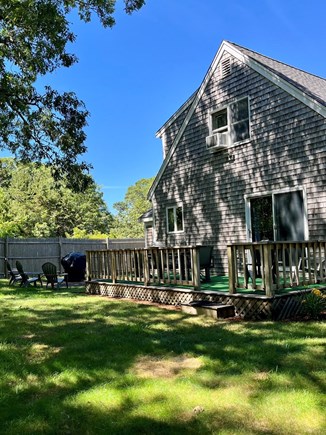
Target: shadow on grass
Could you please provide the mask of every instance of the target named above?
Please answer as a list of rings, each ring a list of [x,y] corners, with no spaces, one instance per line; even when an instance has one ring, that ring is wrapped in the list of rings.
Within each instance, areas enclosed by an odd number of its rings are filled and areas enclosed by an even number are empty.
[[[323,403],[319,399],[325,392],[325,384],[319,374],[326,368],[320,344],[325,335],[321,323],[279,323],[267,322],[217,323],[208,319],[190,317],[180,312],[166,311],[150,306],[104,299],[81,294],[83,289],[77,287],[55,291],[37,288],[9,288],[2,285],[0,289],[1,312],[0,355],[0,417],[5,433],[28,433],[29,424],[34,424],[34,433],[196,433],[212,433],[221,427],[230,433],[240,429],[255,434],[266,433],[266,428],[256,427],[254,421],[247,421],[245,410],[228,415],[224,408],[197,414],[171,406],[164,379],[156,379],[157,384],[163,381],[161,395],[145,393],[154,381],[135,374],[135,366],[143,357],[165,362],[185,355],[190,358],[200,358],[202,365],[183,378],[190,384],[193,391],[199,390],[209,394],[233,381],[250,384],[249,402],[260,400],[268,393],[292,389],[315,392],[317,398],[315,407],[322,409]],[[99,392],[93,397],[91,392],[99,390],[104,386],[104,400]],[[164,414],[155,418],[155,408]],[[146,396],[146,406],[138,401]],[[113,398],[111,406],[107,396],[111,393]],[[267,433],[274,433],[271,427]],[[146,407],[151,409],[146,415]]]

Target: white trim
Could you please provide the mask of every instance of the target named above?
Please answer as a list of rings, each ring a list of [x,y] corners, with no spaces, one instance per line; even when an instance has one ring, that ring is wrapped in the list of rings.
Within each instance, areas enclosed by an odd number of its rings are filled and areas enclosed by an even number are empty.
[[[326,118],[326,107],[322,105],[312,97],[299,90],[298,88],[287,81],[275,73],[270,71],[253,59],[247,58],[246,62],[250,67],[263,76],[271,81],[276,85],[301,102],[325,118]]]
[[[153,222],[153,218],[151,217],[146,218],[142,219],[143,224],[144,223]]]
[[[251,209],[250,200],[255,198],[271,196],[272,198],[273,224],[274,239],[275,241],[275,231],[274,224],[275,220],[274,211],[274,196],[280,194],[284,193],[288,193],[298,191],[302,191],[303,197],[304,217],[303,215],[304,231],[304,236],[305,240],[309,240],[308,212],[307,201],[307,194],[305,186],[295,186],[293,187],[288,187],[279,189],[275,189],[252,194],[244,195],[245,203],[245,211],[246,233],[247,241],[251,242],[252,240]]]
[[[157,138],[161,138],[165,131],[181,114],[190,106],[192,102],[195,97],[196,91],[177,111],[170,117],[156,133],[155,135]]]
[[[213,110],[209,111],[209,135],[213,135],[217,133],[226,131],[229,135],[229,141],[228,148],[236,145],[245,141],[250,141],[251,137],[251,121],[250,114],[251,116],[250,105],[250,98],[247,94],[246,96],[240,97],[230,100],[228,104],[220,106]],[[239,121],[233,122],[231,116],[231,112],[230,107],[241,101],[247,99],[248,117]],[[248,121],[248,129],[249,137],[232,143],[232,136],[233,126],[241,122],[246,122],[244,121]],[[227,122],[226,126],[221,127],[213,130],[213,118],[214,114],[221,112],[226,110]]]
[[[224,52],[224,45],[227,43],[224,41],[221,45],[202,82],[200,87],[194,97],[191,104],[190,108],[180,129],[165,159],[162,164],[156,177],[148,193],[148,198],[151,198],[163,173],[171,158],[192,116],[195,109],[203,94],[207,84],[216,68]]]
[[[183,205],[169,205],[171,206],[166,206],[166,233],[169,234],[174,234],[178,233],[179,234],[184,232],[184,218]],[[176,210],[177,208],[181,208],[182,212],[182,230],[177,230],[177,221]],[[169,231],[169,226],[168,211],[169,209],[173,209],[174,221],[174,229],[173,231]]]

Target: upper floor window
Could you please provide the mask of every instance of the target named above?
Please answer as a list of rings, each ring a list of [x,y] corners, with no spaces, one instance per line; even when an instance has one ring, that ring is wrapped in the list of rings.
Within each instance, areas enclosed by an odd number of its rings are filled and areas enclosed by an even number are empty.
[[[183,210],[182,206],[174,206],[172,207],[167,207],[166,211],[167,223],[167,227],[168,233],[177,232],[182,232],[183,230]]]
[[[210,135],[206,139],[207,148],[222,148],[250,138],[250,130],[249,101],[248,97],[246,97],[231,103],[226,107],[212,113],[210,123]]]

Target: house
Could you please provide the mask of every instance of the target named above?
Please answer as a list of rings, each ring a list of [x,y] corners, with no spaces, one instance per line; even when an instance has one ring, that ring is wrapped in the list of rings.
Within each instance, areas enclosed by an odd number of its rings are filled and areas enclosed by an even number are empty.
[[[167,121],[157,132],[157,137],[162,139],[164,160],[149,192],[149,198],[152,203],[152,212],[146,215],[146,230],[150,237],[146,245],[172,246],[197,245],[212,245],[214,249],[214,262],[217,273],[227,274],[226,244],[250,241],[273,240],[307,240],[326,239],[326,80],[227,41],[223,41],[199,88]]]

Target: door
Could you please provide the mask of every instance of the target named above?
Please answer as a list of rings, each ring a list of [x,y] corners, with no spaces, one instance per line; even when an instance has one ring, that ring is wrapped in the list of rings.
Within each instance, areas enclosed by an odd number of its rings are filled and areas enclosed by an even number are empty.
[[[296,191],[274,195],[274,210],[275,232],[275,240],[282,241],[299,241],[305,239],[304,220],[304,214],[303,191]]]
[[[264,196],[249,199],[250,221],[247,220],[249,238],[254,242],[265,240],[278,241],[296,241],[305,240],[305,219],[304,196],[302,190],[292,191],[293,192],[275,193]]]
[[[258,242],[264,240],[274,240],[273,231],[273,213],[272,196],[267,196],[263,197],[258,197],[250,200],[251,222],[251,230],[252,242]]]

